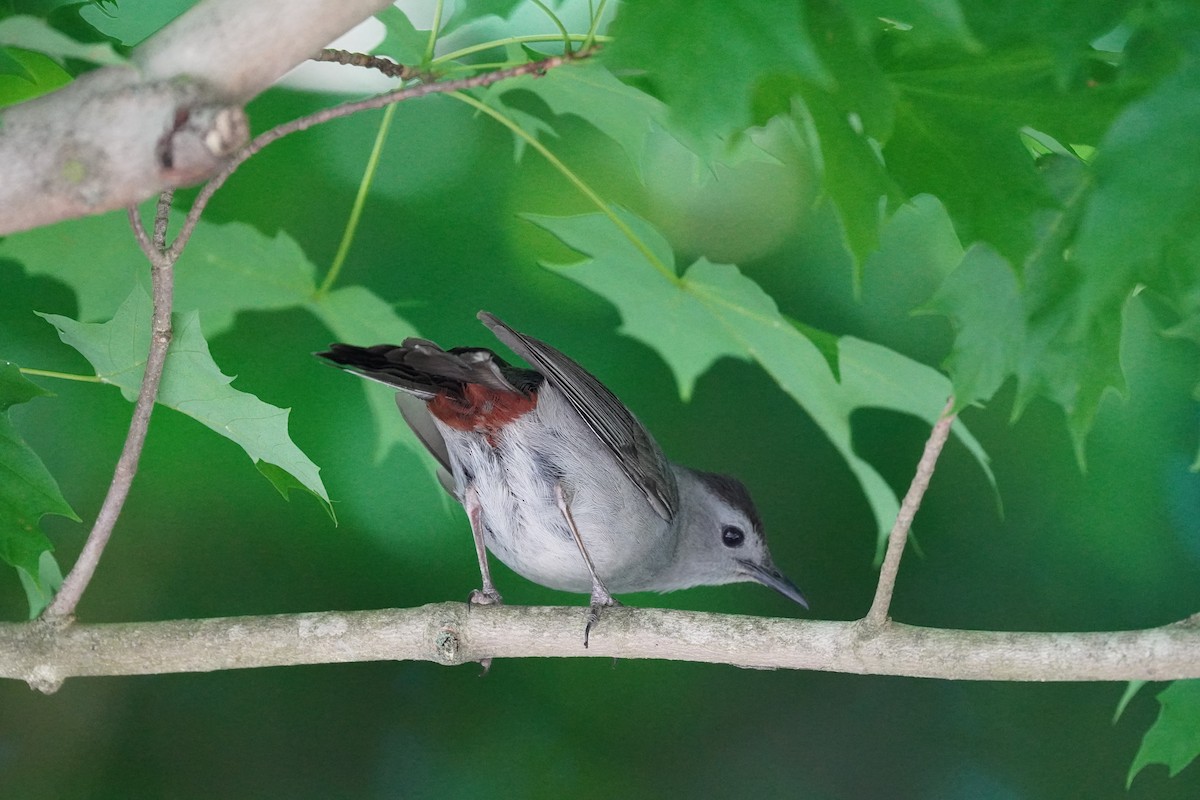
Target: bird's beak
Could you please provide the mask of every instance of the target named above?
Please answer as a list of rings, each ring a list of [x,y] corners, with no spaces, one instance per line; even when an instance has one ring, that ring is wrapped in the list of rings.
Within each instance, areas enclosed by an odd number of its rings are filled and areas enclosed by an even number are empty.
[[[777,591],[784,596],[800,605],[806,610],[810,607],[803,595],[793,582],[776,569],[773,565],[763,565],[747,560],[739,560],[749,578]]]

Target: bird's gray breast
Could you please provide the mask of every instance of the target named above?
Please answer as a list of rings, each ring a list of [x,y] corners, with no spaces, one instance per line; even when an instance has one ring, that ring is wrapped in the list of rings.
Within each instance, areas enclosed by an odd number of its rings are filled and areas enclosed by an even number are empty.
[[[471,486],[479,499],[485,542],[494,555],[516,572],[533,581],[552,588],[584,593],[591,591],[591,580],[581,555],[555,499],[555,485],[561,485],[580,535],[603,581],[614,592],[656,589],[654,578],[671,560],[674,550],[671,527],[653,510],[642,491],[632,485],[618,463],[553,386],[542,386],[536,407],[490,436],[471,431],[463,431],[438,423],[449,452],[458,497],[463,499]]]

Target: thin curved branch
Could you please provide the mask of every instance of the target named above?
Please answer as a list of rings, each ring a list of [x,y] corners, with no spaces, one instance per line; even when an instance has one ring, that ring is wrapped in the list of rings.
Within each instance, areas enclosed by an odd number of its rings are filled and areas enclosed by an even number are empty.
[[[421,69],[400,64],[388,57],[361,53],[331,48],[325,48],[312,57],[312,61],[338,64],[376,70],[386,76],[405,81],[420,77]]]
[[[52,601],[43,612],[43,619],[71,618],[93,576],[121,513],[136,474],[158,391],[172,334],[173,269],[176,258],[163,250],[172,193],[164,192],[157,203],[153,240],[149,238],[135,206],[129,209],[130,220],[137,239],[151,262],[153,305],[152,328],[144,375],[127,436],[108,491],[81,553]]]
[[[527,75],[537,75],[570,62],[587,58],[597,51],[593,49],[568,56],[556,56],[510,68],[458,79],[436,81],[402,88],[361,100],[344,103],[279,125],[257,136],[231,158],[204,186],[197,195],[178,235],[169,250],[178,256],[189,239],[203,211],[214,194],[243,163],[272,143],[288,135],[340,118],[363,111],[377,109],[400,102],[439,93],[448,93],[489,86],[509,78]]]
[[[867,625],[880,625],[886,622],[901,559],[911,526],[934,472],[937,460],[947,439],[956,415],[952,413],[955,401],[951,396],[934,426],[927,441],[909,488],[904,498],[889,536],[887,548],[873,602],[864,620]]]
[[[584,609],[569,607],[470,606],[457,601],[407,609],[315,613],[137,623],[52,625],[42,622],[0,624],[0,677],[23,680],[42,692],[54,692],[67,677],[80,676],[161,674],[289,665],[397,660],[423,660],[452,665],[492,658],[545,657],[638,658],[717,663],[756,668],[799,669],[963,680],[1086,681],[1166,680],[1200,677],[1200,626],[1193,619],[1142,631],[1062,633],[998,632],[931,629],[886,622],[874,627],[858,622],[810,621],[625,607],[610,609],[592,632],[588,649],[583,647]]]

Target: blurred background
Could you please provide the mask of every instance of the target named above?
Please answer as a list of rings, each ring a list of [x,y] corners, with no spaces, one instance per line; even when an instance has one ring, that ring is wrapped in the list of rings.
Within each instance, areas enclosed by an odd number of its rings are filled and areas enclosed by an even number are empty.
[[[1150,766],[1125,790],[1128,767],[1158,709],[1151,684],[1113,721],[1124,685],[967,683],[796,672],[749,671],[713,665],[575,659],[498,661],[483,678],[478,667],[386,662],[147,677],[72,679],[49,698],[13,681],[0,682],[0,798],[246,797],[459,797],[1190,798],[1200,796],[1200,766],[1169,780],[1164,766]],[[874,521],[852,475],[823,435],[761,369],[732,359],[717,363],[683,404],[666,364],[648,347],[619,335],[613,306],[537,263],[577,258],[518,214],[589,212],[579,194],[531,151],[514,164],[512,135],[459,102],[433,97],[400,106],[340,285],[366,284],[427,336],[445,345],[494,345],[474,316],[483,307],[565,351],[600,377],[649,426],[673,460],[742,477],[762,510],[777,562],[808,594],[814,618],[849,620],[866,613],[874,588]],[[340,525],[306,495],[285,503],[235,446],[171,410],[158,409],[130,502],[78,615],[91,622],[398,607],[465,598],[479,579],[465,515],[437,487],[416,452],[396,448],[378,463],[362,384],[311,358],[332,336],[309,313],[248,313],[210,342],[214,358],[236,387],[291,410],[291,436],[321,468]],[[961,415],[991,456],[1003,510],[983,473],[958,441],[949,443],[919,517],[892,606],[895,619],[915,625],[998,630],[1083,631],[1155,626],[1194,614],[1200,570],[1200,481],[1188,470],[1196,449],[1195,349],[1154,333],[1154,307],[1137,298],[1128,306],[1122,352],[1131,391],[1104,399],[1081,473],[1060,410],[1038,400],[1013,424],[1011,385],[990,406]],[[943,318],[910,314],[938,283],[928,243],[895,224],[866,266],[859,297],[834,214],[815,192],[811,159],[787,122],[755,133],[755,145],[772,157],[735,159],[712,176],[697,175],[670,138],[651,144],[644,186],[616,146],[576,118],[560,118],[553,149],[601,194],[644,215],[669,234],[684,264],[700,254],[737,263],[794,318],[835,334],[856,334],[936,367],[947,355],[951,331]],[[322,273],[333,257],[382,114],[373,111],[286,138],[246,164],[212,202],[206,217],[290,234]],[[13,408],[13,418],[84,520],[94,519],[125,433],[131,408],[111,386],[39,381],[58,395]],[[88,373],[91,368],[29,309],[72,316],[77,311],[71,290],[0,260],[0,355],[26,366]],[[903,493],[928,431],[916,418],[868,410],[854,416],[855,447]],[[789,617],[798,611],[773,592],[748,584],[620,598],[629,604]],[[255,131],[324,106],[329,98],[278,88],[250,106]],[[496,582],[510,603],[583,605],[585,598],[545,590],[496,565]],[[73,562],[88,528],[57,518],[45,518],[64,570]],[[24,619],[25,597],[12,573],[0,581],[0,617]],[[912,213],[942,215],[936,201],[919,198]],[[552,115],[529,95],[528,112]]]

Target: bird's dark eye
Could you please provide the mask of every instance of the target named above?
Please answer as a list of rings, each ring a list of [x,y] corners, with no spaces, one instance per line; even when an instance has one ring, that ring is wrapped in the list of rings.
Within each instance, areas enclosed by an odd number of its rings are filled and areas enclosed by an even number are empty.
[[[726,547],[733,548],[739,547],[744,543],[745,537],[744,531],[739,527],[731,525],[723,526],[721,533],[722,542]]]

